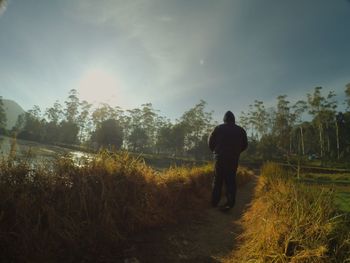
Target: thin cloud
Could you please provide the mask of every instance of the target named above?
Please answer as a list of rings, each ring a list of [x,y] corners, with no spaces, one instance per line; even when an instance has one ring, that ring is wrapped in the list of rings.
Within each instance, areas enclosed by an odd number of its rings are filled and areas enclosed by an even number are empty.
[[[223,14],[227,9],[225,5],[219,4],[211,4],[209,8],[205,5],[199,3],[196,7],[189,10],[182,6],[175,6],[170,2],[157,0],[141,1],[120,1],[102,0],[97,4],[92,0],[85,0],[78,3],[77,10],[73,10],[74,14],[79,13],[82,20],[87,23],[92,23],[101,26],[114,26],[117,32],[134,43],[137,42],[145,59],[149,59],[156,74],[152,77],[154,90],[160,87],[168,87],[175,83],[190,72],[195,64],[215,46],[216,42],[220,37],[221,31],[221,18]],[[179,91],[179,87],[175,90]],[[170,92],[174,92],[173,88]]]
[[[156,19],[162,22],[173,22],[174,18],[173,20],[173,17],[165,15],[163,15],[156,18]]]

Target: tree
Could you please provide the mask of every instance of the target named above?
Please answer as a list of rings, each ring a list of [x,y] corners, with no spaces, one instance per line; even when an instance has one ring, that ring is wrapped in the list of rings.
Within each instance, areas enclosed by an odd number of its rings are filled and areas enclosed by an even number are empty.
[[[295,111],[291,114],[293,119],[293,123],[295,123],[300,132],[299,147],[297,148],[301,149],[302,156],[303,155],[305,155],[304,133],[303,130],[302,114],[307,110],[307,104],[305,101],[301,100],[298,100],[292,107],[292,109]]]
[[[257,151],[261,156],[264,161],[267,160],[271,160],[279,153],[279,149],[277,147],[276,137],[271,134],[267,134],[263,136],[262,137],[257,145]]]
[[[157,112],[153,107],[152,103],[141,104],[142,109],[140,110],[142,111],[141,116],[141,126],[146,132],[148,139],[148,144],[146,148],[147,148],[152,151],[155,147],[157,131],[157,123],[158,117]]]
[[[257,125],[255,115],[254,107],[253,105],[249,105],[249,110],[246,117],[248,122],[247,122],[250,132],[250,138],[253,140],[257,140],[258,134],[257,136],[257,131],[256,127]],[[248,129],[247,130],[248,132]]]
[[[343,145],[342,149],[343,149],[344,158],[345,157],[350,157],[350,135],[349,137],[350,131],[350,111],[347,111],[343,113],[342,122],[338,123],[341,125],[339,125],[340,129],[339,129],[341,145]]]
[[[90,129],[91,123],[89,119],[90,111],[92,104],[89,104],[87,101],[83,100],[79,105],[81,109],[79,114],[77,118],[77,122],[79,127],[79,133],[78,138],[79,136],[79,141],[82,142],[84,137],[86,139],[88,132],[89,127]]]
[[[340,130],[342,130],[344,126],[345,122],[345,118],[343,113],[341,112],[340,112],[336,115],[335,119],[336,137],[336,141],[337,155],[337,159],[340,159]]]
[[[27,112],[26,111],[23,115],[18,117],[17,124],[16,126],[18,127],[22,126],[20,131],[19,132],[18,137],[23,139],[37,141],[42,141],[44,132],[44,121],[41,117],[41,111],[39,106],[35,105],[34,105],[32,109]]]
[[[53,106],[49,108],[46,109],[45,115],[48,119],[48,121],[53,123],[57,125],[62,118],[63,111],[62,109],[62,105],[56,100]]]
[[[200,140],[198,141],[194,147],[190,149],[189,153],[194,156],[197,160],[203,159],[207,160],[210,159],[210,158],[212,154],[208,146],[208,140],[209,134],[204,134]]]
[[[61,122],[59,128],[59,141],[66,144],[75,144],[79,142],[78,139],[79,128],[77,124],[72,122],[66,121],[65,120]]]
[[[345,100],[347,107],[348,112],[350,109],[350,84],[349,82],[346,86],[345,92],[346,98]]]
[[[287,153],[288,149],[291,151],[291,136],[290,109],[289,105],[290,103],[287,99],[286,101],[287,96],[286,95],[282,95],[277,97],[277,106],[274,125],[274,132],[273,132],[277,139],[278,147]]]
[[[48,121],[49,122],[45,124],[44,131],[43,140],[48,143],[51,143],[59,141],[60,134],[60,130],[59,123],[63,118],[63,114],[62,105],[56,100],[53,106],[46,109],[45,114],[46,117]]]
[[[313,94],[308,94],[309,113],[313,116],[313,124],[317,127],[319,135],[320,156],[324,157],[326,150],[329,154],[331,148],[330,143],[330,124],[335,122],[335,110],[337,106],[334,99],[335,95],[331,90],[325,98],[321,92],[323,87],[315,87]],[[325,148],[325,140],[327,144]]]
[[[212,118],[212,112],[206,112],[204,107],[208,104],[202,100],[192,108],[184,113],[180,118],[180,122],[184,129],[185,133],[185,147],[187,151],[191,151],[191,149],[199,145],[201,141],[203,136],[207,134],[213,129],[213,125],[211,124]]]
[[[116,119],[116,114],[114,110],[111,106],[106,103],[103,103],[99,105],[99,107],[94,110],[92,114],[92,119],[93,123],[96,128],[104,121],[108,119]]]
[[[160,117],[157,113],[158,111],[154,109],[151,103],[141,104],[141,108],[135,108],[127,111],[128,115],[124,120],[126,128],[128,146],[135,150],[137,148],[142,149],[142,151],[153,152],[156,150],[157,137],[158,131],[164,122],[164,118]],[[143,141],[143,146],[139,145],[140,141]],[[143,138],[137,138],[137,134]]]
[[[133,152],[143,152],[147,151],[147,147],[149,139],[147,133],[145,129],[140,127],[135,127],[131,132],[131,133],[129,136],[129,145]]]
[[[6,113],[4,109],[4,106],[1,95],[0,98],[0,133],[1,131],[6,129],[6,124],[7,120]]]
[[[67,122],[74,123],[76,123],[77,118],[78,114],[79,106],[79,101],[78,94],[77,90],[73,89],[69,91],[69,95],[66,101],[65,102],[66,105],[65,114]]]
[[[172,128],[171,137],[172,139],[171,148],[173,151],[175,156],[178,156],[179,154],[183,154],[185,150],[185,145],[186,129],[185,125],[182,123],[176,123]]]
[[[96,129],[94,136],[93,136],[96,142],[101,146],[109,147],[109,148],[113,147],[116,149],[120,149],[122,145],[123,141],[123,132],[122,128],[118,122],[114,119],[109,119],[104,121],[103,121],[100,126]]]
[[[248,134],[249,126],[249,118],[248,114],[243,111],[242,110],[239,116],[239,122],[240,126],[244,128],[247,132]]]
[[[322,113],[325,124],[326,137],[327,151],[328,155],[332,154],[331,140],[333,136],[334,134],[338,142],[339,138],[337,138],[337,124],[336,115],[337,103],[334,98],[335,98],[335,93],[332,91],[330,91],[327,96],[325,102],[323,106],[323,111]]]
[[[171,153],[172,151],[172,144],[173,140],[172,135],[172,127],[171,123],[168,124],[163,126],[158,129],[156,146],[158,150],[158,152],[167,153]]]
[[[13,127],[13,131],[17,134],[18,132],[22,130],[25,124],[25,116],[26,114],[24,113],[22,114],[20,114],[17,118],[15,126]]]
[[[309,108],[309,112],[314,118],[314,122],[318,129],[319,133],[320,156],[323,157],[324,153],[323,136],[323,126],[321,114],[322,106],[324,100],[325,100],[321,93],[322,87],[315,87],[313,95],[309,94],[307,95],[308,99]]]
[[[266,135],[268,128],[267,121],[268,123],[268,114],[262,101],[256,100],[255,99],[253,107],[254,109],[252,113],[251,114],[251,121],[255,129],[258,134],[258,138],[260,138],[265,135]]]

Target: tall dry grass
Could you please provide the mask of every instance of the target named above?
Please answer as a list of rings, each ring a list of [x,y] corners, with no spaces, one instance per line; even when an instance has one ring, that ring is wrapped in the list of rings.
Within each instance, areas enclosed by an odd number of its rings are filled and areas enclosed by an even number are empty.
[[[131,157],[127,154],[113,154],[105,152],[100,153],[97,157],[78,166],[70,158],[59,158],[55,161],[43,163],[34,167],[27,161],[4,158],[0,161],[0,262],[117,262],[123,259],[123,244],[140,231],[178,222],[197,214],[209,204],[212,166],[185,168],[172,168],[162,172],[155,171],[142,162]],[[253,175],[247,170],[241,169],[238,176],[240,184],[245,183]]]
[[[350,262],[350,239],[349,218],[338,212],[334,205],[334,193],[318,187],[304,185],[293,180],[292,174],[275,164],[268,163],[263,166],[256,190],[254,201],[244,216],[244,234],[240,237],[242,244],[237,252],[227,259],[227,262]]]

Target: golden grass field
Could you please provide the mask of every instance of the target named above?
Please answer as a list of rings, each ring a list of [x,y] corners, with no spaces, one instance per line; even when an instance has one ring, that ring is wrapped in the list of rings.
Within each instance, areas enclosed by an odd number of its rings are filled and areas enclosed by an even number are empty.
[[[272,163],[268,163],[263,166],[256,189],[255,196],[250,208],[245,214],[243,220],[244,231],[240,238],[242,245],[225,262],[350,262],[350,239],[349,216],[338,210],[334,204],[334,192],[315,186],[306,185],[298,182],[294,179],[292,174],[278,165]]]
[[[174,167],[161,172],[153,170],[141,160],[137,160],[127,154],[102,152],[94,158],[78,166],[69,158],[60,158],[33,166],[28,162],[11,157],[1,159],[0,164],[0,262],[115,262],[122,257],[123,244],[135,234],[141,231],[180,222],[198,214],[210,204],[210,188],[213,170],[211,165],[196,167]],[[249,170],[240,168],[238,175],[238,184],[241,185],[249,181],[254,175]]]

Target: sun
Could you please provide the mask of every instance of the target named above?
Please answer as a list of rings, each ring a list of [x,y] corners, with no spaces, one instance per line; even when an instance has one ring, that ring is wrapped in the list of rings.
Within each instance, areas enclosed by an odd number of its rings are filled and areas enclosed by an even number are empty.
[[[79,97],[82,99],[94,104],[101,103],[106,103],[114,105],[120,100],[120,94],[118,93],[120,89],[120,84],[117,77],[108,71],[101,69],[90,69],[83,74],[79,82],[78,87]]]

